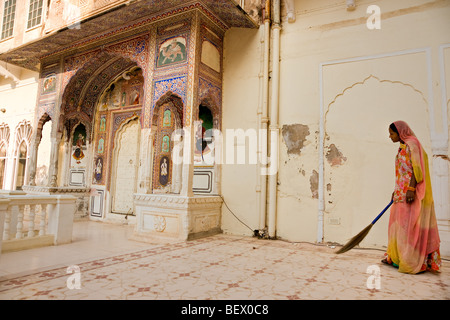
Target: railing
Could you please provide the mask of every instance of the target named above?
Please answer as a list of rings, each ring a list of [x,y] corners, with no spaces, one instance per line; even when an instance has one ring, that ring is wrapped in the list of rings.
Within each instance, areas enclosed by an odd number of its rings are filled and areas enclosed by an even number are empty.
[[[0,235],[3,241],[3,245],[0,243],[5,252],[5,246],[13,246],[15,250],[23,249],[34,246],[46,236],[52,236],[45,238],[53,244],[57,245],[71,242],[72,236],[73,219],[76,208],[76,198],[72,196],[62,195],[50,195],[46,196],[28,195],[12,195],[0,198],[0,231]],[[20,240],[28,240],[27,242]]]

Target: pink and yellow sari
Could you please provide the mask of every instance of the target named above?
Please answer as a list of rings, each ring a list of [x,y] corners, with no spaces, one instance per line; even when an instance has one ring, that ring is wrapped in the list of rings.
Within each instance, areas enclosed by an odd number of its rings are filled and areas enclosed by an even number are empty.
[[[401,144],[396,159],[396,184],[393,198],[394,202],[391,208],[390,213],[388,236],[388,247],[384,257],[388,263],[398,267],[400,272],[415,274],[426,270],[439,272],[441,263],[439,249],[440,241],[434,207],[427,155],[421,144],[407,124],[401,120],[394,123],[399,133],[400,139],[406,144]],[[406,203],[405,196],[413,173],[417,181],[415,198],[412,203]]]

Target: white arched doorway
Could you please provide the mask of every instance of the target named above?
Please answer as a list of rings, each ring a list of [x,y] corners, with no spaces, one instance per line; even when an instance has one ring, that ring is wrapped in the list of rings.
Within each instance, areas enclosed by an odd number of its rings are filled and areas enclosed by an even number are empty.
[[[32,133],[32,129],[30,123],[27,121],[21,121],[16,128],[15,139],[15,149],[14,153],[15,157],[15,162],[14,177],[13,186],[12,190],[22,190],[23,186],[28,184],[28,165],[30,144]]]
[[[344,90],[332,101],[327,106],[325,116],[324,166],[325,208],[324,240],[345,243],[351,236],[356,234],[366,226],[387,205],[390,200],[395,183],[395,158],[399,145],[392,143],[388,136],[388,126],[396,120],[404,120],[411,126],[426,150],[430,155],[431,145],[430,134],[428,130],[428,106],[422,93],[411,85],[395,81],[383,79],[371,75],[362,81],[358,81],[349,89]],[[375,247],[386,245],[389,216],[385,215],[367,237],[363,240],[362,245]]]
[[[111,213],[129,214],[133,214],[133,195],[136,191],[137,187],[137,176],[139,164],[140,126],[138,118],[134,118],[123,125],[119,130],[116,135],[113,161],[111,187]]]

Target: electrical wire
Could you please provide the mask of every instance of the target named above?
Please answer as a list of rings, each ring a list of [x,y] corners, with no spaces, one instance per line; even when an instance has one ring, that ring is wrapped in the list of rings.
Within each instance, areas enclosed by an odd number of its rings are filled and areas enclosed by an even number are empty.
[[[239,222],[245,226],[251,231],[253,232],[251,233],[254,233],[254,229],[251,228],[235,215],[233,211],[229,208],[225,200],[222,195],[219,196],[222,198],[223,202],[224,203],[226,207],[229,211]]]

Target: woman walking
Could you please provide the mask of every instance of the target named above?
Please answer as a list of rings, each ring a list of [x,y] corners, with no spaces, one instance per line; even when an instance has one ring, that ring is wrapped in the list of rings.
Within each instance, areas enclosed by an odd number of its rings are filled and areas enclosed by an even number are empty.
[[[394,202],[391,208],[390,214],[388,236],[388,249],[382,262],[395,266],[401,272],[414,274],[426,271],[440,272],[441,261],[439,249],[440,241],[434,207],[427,155],[421,144],[406,122],[402,121],[396,121],[389,126],[390,139],[395,143],[401,142],[395,162],[395,170],[396,174],[395,187],[392,197]]]

